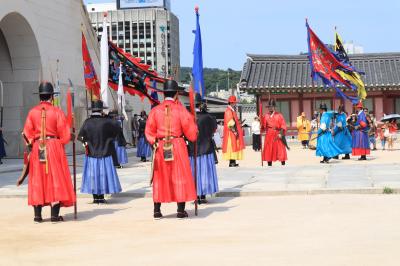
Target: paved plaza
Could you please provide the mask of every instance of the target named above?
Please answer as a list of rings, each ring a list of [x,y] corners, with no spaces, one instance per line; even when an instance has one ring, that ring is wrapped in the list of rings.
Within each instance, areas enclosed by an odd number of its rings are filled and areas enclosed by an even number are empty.
[[[142,163],[136,158],[134,149],[129,150],[130,164],[118,171],[124,192],[117,196],[109,197],[108,205],[94,205],[89,195],[78,194],[78,220],[73,220],[73,208],[62,209],[66,222],[52,225],[49,221],[50,210],[46,207],[43,213],[45,223],[33,224],[33,209],[27,206],[26,185],[16,189],[15,184],[21,165],[21,160],[6,160],[0,167],[0,202],[2,213],[0,217],[0,228],[6,229],[0,235],[0,265],[209,265],[398,265],[400,240],[400,198],[397,194],[389,195],[382,194],[384,187],[391,188],[396,194],[400,189],[400,166],[398,162],[400,151],[374,151],[367,162],[334,160],[330,165],[320,164],[313,151],[303,149],[298,145],[292,143],[287,165],[260,166],[260,155],[247,148],[245,160],[240,162],[240,168],[228,168],[226,162],[221,160],[218,166],[220,193],[211,199],[209,204],[199,206],[199,216],[194,216],[194,204],[188,203],[189,220],[176,220],[176,204],[165,204],[161,207],[165,218],[157,222],[152,219],[152,203],[149,182],[150,163]],[[82,156],[78,156],[78,186],[81,180]]]

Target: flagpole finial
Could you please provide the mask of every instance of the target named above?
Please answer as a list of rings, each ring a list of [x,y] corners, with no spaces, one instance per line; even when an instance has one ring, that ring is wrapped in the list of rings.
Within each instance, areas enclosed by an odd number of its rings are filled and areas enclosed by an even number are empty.
[[[195,11],[197,15],[199,12],[199,6],[195,6]]]

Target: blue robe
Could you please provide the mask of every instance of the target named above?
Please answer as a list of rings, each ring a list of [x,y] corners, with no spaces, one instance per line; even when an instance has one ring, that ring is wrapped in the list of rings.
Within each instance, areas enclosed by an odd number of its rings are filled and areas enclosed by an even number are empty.
[[[324,112],[322,115],[320,122],[320,127],[318,131],[319,138],[318,136],[317,142],[316,155],[318,156],[330,158],[337,156],[342,153],[341,149],[335,144],[334,140],[330,131],[330,126],[333,115],[333,111],[328,111],[330,112]]]
[[[350,154],[352,151],[352,137],[350,132],[348,128],[347,129],[346,115],[343,113],[341,113],[337,115],[334,130],[334,141],[337,146],[342,150],[341,154]]]
[[[352,140],[352,153],[354,156],[371,154],[370,153],[370,146],[369,142],[368,131],[369,129],[367,120],[364,111],[360,111],[358,114],[357,121],[354,126],[358,126],[361,128],[353,130],[352,135],[353,139]]]

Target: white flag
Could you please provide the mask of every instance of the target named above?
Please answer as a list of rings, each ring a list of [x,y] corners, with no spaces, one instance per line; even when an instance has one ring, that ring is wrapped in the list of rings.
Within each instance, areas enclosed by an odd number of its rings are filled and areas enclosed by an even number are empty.
[[[122,72],[122,64],[120,64],[119,71],[119,75],[118,92],[117,91],[118,99],[118,107],[125,118],[126,121],[128,121],[128,117],[126,112],[125,110],[125,106],[126,104],[124,91],[123,87]]]
[[[103,21],[103,31],[101,39],[101,93],[101,99],[106,107],[111,108],[109,100],[108,84],[109,66],[109,54],[108,39],[108,35],[107,18],[105,13]]]

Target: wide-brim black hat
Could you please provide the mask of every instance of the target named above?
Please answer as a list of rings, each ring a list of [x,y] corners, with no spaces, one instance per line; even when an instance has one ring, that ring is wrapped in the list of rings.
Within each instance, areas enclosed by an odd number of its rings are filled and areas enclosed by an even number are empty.
[[[101,111],[105,109],[109,109],[103,105],[103,101],[99,100],[95,101],[92,101],[91,107],[89,108],[88,109],[88,110],[97,111]]]
[[[267,107],[276,107],[276,101],[272,99],[268,101]]]
[[[320,104],[319,109],[322,109],[327,110],[327,105],[325,103],[321,103],[323,104]]]
[[[50,95],[59,94],[59,92],[54,92],[54,88],[52,84],[49,82],[41,82],[38,89],[38,92],[37,92],[33,94],[44,95]]]
[[[174,80],[167,80],[164,84],[164,92],[169,91],[181,91],[184,89],[179,87],[177,82]]]

